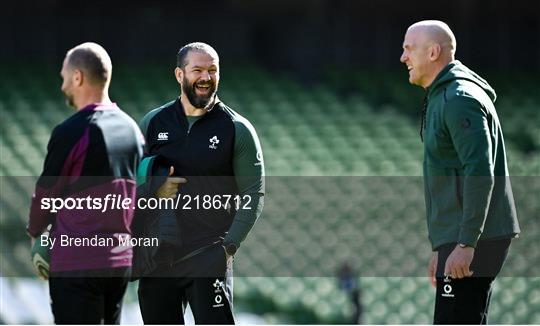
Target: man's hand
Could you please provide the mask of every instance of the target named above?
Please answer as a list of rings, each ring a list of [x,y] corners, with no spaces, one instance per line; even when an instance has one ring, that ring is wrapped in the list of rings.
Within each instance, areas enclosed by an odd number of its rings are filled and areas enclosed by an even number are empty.
[[[470,247],[465,247],[463,248],[458,245],[457,244],[455,248],[449,256],[446,261],[444,274],[450,276],[455,279],[459,279],[472,276],[474,272],[469,270],[472,261],[474,256],[474,248]]]
[[[432,286],[436,287],[437,282],[436,277],[437,266],[438,260],[438,252],[433,252],[432,256],[429,263],[428,270],[428,274],[429,280]]]
[[[49,277],[48,272],[49,271],[45,272],[45,271],[38,268],[34,262],[34,258],[32,255],[32,261],[36,275],[42,280],[47,281]],[[36,240],[36,238],[34,237],[30,237],[30,250],[32,253]],[[48,266],[47,269],[48,271]]]
[[[174,173],[174,168],[175,167],[171,166],[169,171],[169,175],[166,181],[160,186],[156,192],[156,196],[159,198],[176,198],[179,186],[181,184],[187,183],[187,180],[185,178],[177,177],[171,177]]]

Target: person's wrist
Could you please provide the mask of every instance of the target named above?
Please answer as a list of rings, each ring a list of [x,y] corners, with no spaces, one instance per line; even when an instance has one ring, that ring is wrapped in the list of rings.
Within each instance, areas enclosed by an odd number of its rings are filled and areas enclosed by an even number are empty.
[[[456,247],[462,249],[473,249],[475,248],[465,243],[458,243]]]
[[[235,243],[231,242],[227,243],[224,243],[223,246],[224,249],[228,256],[234,256],[235,255],[238,248],[238,247]]]

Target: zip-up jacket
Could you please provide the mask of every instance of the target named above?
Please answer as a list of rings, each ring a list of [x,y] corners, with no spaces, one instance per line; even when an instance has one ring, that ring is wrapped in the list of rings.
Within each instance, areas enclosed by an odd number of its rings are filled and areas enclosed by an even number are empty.
[[[128,238],[131,234],[131,224],[134,212],[132,208],[115,210],[109,201],[108,209],[95,209],[88,207],[89,203],[83,201],[79,208],[62,208],[56,213],[44,207],[42,201],[51,198],[82,200],[90,196],[92,206],[96,207],[94,200],[101,200],[101,205],[105,208],[105,201],[106,196],[125,199],[129,198],[133,204],[136,196],[135,179],[137,165],[143,154],[143,138],[135,122],[114,104],[89,104],[55,127],[47,147],[47,153],[42,174],[38,180],[32,200],[27,231],[33,237],[39,236],[49,224],[53,225],[50,235],[56,242],[51,251],[51,272],[126,267],[132,266],[132,247],[121,245],[118,237]],[[100,238],[111,240],[102,244],[88,245],[78,245],[74,242],[66,242],[62,245],[62,237],[67,240]]]
[[[503,135],[494,104],[496,97],[495,92],[486,81],[458,61],[454,61],[441,71],[427,91],[427,102],[426,125],[424,133],[424,160],[423,164],[427,220],[429,236],[433,249],[447,243],[460,243],[475,247],[478,239],[514,238],[520,231],[508,171]]]
[[[146,139],[145,156],[159,155],[161,163],[174,168],[174,175],[186,178],[188,183],[180,185],[178,195],[179,205],[176,209],[177,223],[167,223],[168,225],[177,224],[179,228],[180,246],[175,251],[176,259],[210,244],[221,241],[237,244],[238,248],[251,229],[262,210],[264,191],[264,166],[261,146],[255,130],[249,121],[219,101],[206,113],[199,117],[186,117],[181,101],[177,99],[148,113],[141,121],[140,127]],[[213,200],[212,207],[203,207],[204,196]],[[225,206],[227,198],[237,198],[237,204],[233,199]]]

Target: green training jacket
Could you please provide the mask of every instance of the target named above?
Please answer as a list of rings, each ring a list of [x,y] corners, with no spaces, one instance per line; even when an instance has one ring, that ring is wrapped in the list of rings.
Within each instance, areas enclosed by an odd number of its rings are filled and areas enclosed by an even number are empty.
[[[458,61],[453,61],[441,72],[427,90],[426,101],[427,108],[424,135],[424,160],[423,165],[427,219],[429,237],[433,249],[448,243],[462,243],[476,248],[477,240],[515,237],[520,231],[508,171],[503,135],[494,104],[496,97],[495,91],[486,81]]]

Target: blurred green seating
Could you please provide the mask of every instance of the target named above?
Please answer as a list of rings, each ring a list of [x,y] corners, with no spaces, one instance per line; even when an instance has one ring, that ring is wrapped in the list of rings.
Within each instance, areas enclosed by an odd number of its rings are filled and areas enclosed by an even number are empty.
[[[434,292],[425,279],[417,277],[374,277],[380,275],[423,275],[430,250],[425,229],[422,172],[422,144],[419,140],[417,115],[411,119],[411,110],[418,110],[422,97],[399,76],[364,72],[353,74],[344,85],[339,75],[308,88],[288,76],[270,73],[254,67],[223,71],[220,98],[228,105],[251,120],[259,134],[264,151],[267,176],[267,194],[264,212],[252,233],[242,245],[235,263],[235,300],[273,321],[286,321],[292,323],[343,323],[353,309],[333,276],[342,262],[349,261],[366,276],[360,279],[365,323],[431,323]],[[0,143],[0,173],[2,177],[0,258],[2,275],[30,274],[28,243],[24,231],[32,188],[27,181],[5,178],[5,176],[36,176],[41,170],[49,136],[54,126],[75,111],[65,106],[61,93],[57,68],[46,67],[38,74],[28,67],[12,72],[10,82],[0,81],[1,136]],[[539,101],[532,88],[526,92],[512,87],[502,92],[497,106],[507,140],[510,174],[520,179],[512,180],[525,236],[516,241],[503,275],[539,275],[540,258],[538,218],[540,185],[532,176],[540,176],[540,121]],[[127,67],[115,67],[111,98],[138,121],[146,112],[178,97],[178,88],[170,67],[149,66],[134,70]],[[491,323],[540,323],[540,281],[533,277],[504,277],[496,281]],[[374,255],[381,250],[389,253],[385,260]]]

